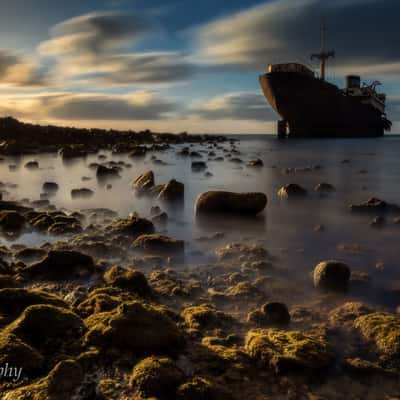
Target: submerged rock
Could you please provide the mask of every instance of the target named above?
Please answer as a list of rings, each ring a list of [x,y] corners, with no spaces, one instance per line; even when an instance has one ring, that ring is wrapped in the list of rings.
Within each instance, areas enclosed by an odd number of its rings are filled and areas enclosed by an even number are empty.
[[[27,169],[31,170],[35,170],[39,169],[39,165],[38,161],[30,161],[26,163],[24,167]]]
[[[263,167],[264,165],[263,161],[259,158],[258,159],[252,160],[247,163],[247,166],[250,167]]]
[[[99,347],[103,349],[116,348],[124,352],[131,352],[137,355],[148,355],[176,353],[184,344],[184,339],[182,335],[174,322],[170,319],[162,308],[143,304],[137,301],[122,304],[111,311],[94,314],[84,321],[89,331],[85,336],[85,342],[87,345]]]
[[[160,200],[169,201],[182,201],[184,197],[184,184],[173,179],[163,186],[162,190],[159,192],[158,197]]]
[[[289,199],[294,198],[305,197],[307,194],[307,190],[297,184],[291,183],[280,188],[278,192],[278,196],[282,199]]]
[[[110,168],[103,165],[98,165],[96,172],[96,175],[97,179],[102,180],[100,179],[114,178],[118,178],[120,177],[119,173],[119,169],[114,167],[110,167]]]
[[[232,213],[242,215],[250,214],[251,215],[255,215],[263,211],[267,203],[267,196],[262,193],[238,193],[222,191],[210,191],[200,194],[198,197],[195,204],[195,210],[197,214],[207,214],[218,213],[216,214]]]
[[[346,290],[351,275],[350,268],[345,264],[338,261],[332,260],[327,260],[319,263],[315,268],[313,274],[313,278],[314,286],[326,290],[341,291]]]
[[[134,215],[130,217],[125,219],[119,219],[115,221],[106,228],[106,232],[107,231],[115,235],[125,235],[134,238],[144,234],[151,234],[155,232],[155,228],[152,222],[146,219]]]
[[[79,188],[77,189],[72,189],[71,192],[71,196],[73,199],[80,198],[88,198],[93,196],[94,194],[93,190],[86,188]]]
[[[42,190],[47,193],[49,192],[51,192],[49,193],[58,191],[59,187],[59,185],[55,182],[44,182],[42,186]]]
[[[170,237],[157,234],[145,234],[138,237],[133,243],[133,247],[139,250],[157,254],[174,255],[183,255],[185,247],[184,241],[175,239]]]
[[[365,213],[373,213],[378,214],[394,212],[400,212],[400,207],[395,204],[391,204],[377,198],[371,198],[366,201],[356,204],[350,205],[350,210],[354,212]]]
[[[314,191],[322,193],[328,193],[336,191],[336,188],[332,185],[328,183],[324,182],[322,182],[315,186]]]
[[[334,359],[334,356],[327,340],[323,337],[305,333],[298,331],[285,331],[273,329],[255,329],[249,331],[246,336],[245,348],[249,355],[262,364],[272,367],[277,372],[285,372],[289,370],[298,370],[305,369],[316,370],[330,366]]]
[[[134,366],[130,379],[130,384],[137,396],[146,398],[154,396],[162,400],[175,398],[175,392],[179,385],[184,382],[185,378],[184,374],[175,364],[170,358],[153,356],[144,359]]]
[[[207,165],[206,162],[202,161],[193,161],[191,165],[191,168],[193,172],[198,172],[205,171],[207,169]]]

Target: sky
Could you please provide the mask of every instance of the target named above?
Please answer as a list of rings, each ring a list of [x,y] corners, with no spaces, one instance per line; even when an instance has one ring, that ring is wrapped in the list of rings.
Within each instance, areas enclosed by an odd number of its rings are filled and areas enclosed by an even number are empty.
[[[379,80],[383,85],[379,88],[388,95],[388,118],[395,122],[394,131],[400,126],[400,32],[398,25],[400,0],[204,0],[200,1],[132,0],[71,0],[64,2],[49,0],[0,0],[0,116],[11,115],[25,121],[45,124],[139,130],[148,128],[156,131],[204,133],[275,133],[278,116],[266,103],[258,83],[258,76],[264,72],[268,64],[283,62],[300,62],[317,71],[318,64],[310,60],[310,54],[319,51],[321,15],[327,22],[327,47],[336,51],[336,58],[329,61],[327,75],[329,81],[343,87],[346,73],[361,74],[363,81]]]

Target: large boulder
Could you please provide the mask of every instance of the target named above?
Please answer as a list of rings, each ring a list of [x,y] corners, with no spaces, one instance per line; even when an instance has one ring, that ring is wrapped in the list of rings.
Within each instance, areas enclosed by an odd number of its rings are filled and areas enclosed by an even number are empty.
[[[195,208],[196,214],[222,214],[231,213],[241,215],[249,214],[251,215],[255,215],[263,211],[267,203],[267,196],[262,193],[238,193],[223,191],[209,191],[201,194],[198,197],[195,204]]]
[[[274,329],[255,329],[249,331],[246,336],[245,344],[245,348],[249,355],[258,361],[260,364],[269,366],[273,368],[278,372],[285,372],[289,370],[301,370],[303,369],[316,370],[330,366],[334,359],[331,348],[325,337],[305,333],[298,331],[286,331]]]
[[[88,331],[85,337],[84,341],[87,345],[94,346],[104,349],[115,348],[125,352],[130,352],[136,355],[151,355],[169,353],[173,353],[179,350],[184,344],[184,338],[176,325],[169,317],[164,309],[155,306],[145,305],[137,301],[125,303],[114,309],[108,312],[97,313],[92,315],[85,320]]]
[[[61,280],[74,277],[81,277],[89,274],[94,271],[95,267],[92,257],[76,251],[58,250],[51,250],[44,259],[27,267],[22,270],[23,275],[33,278],[41,278],[47,280]]]
[[[0,213],[0,227],[4,232],[11,233],[16,233],[22,230],[26,223],[26,218],[22,214],[17,211],[11,210],[2,210]]]
[[[157,234],[145,234],[138,237],[133,243],[133,247],[138,250],[142,251],[156,254],[169,255],[183,255],[185,247],[184,241],[175,239],[170,237]]]
[[[313,277],[314,286],[318,288],[325,290],[340,291],[346,290],[351,275],[350,268],[345,264],[338,261],[331,260],[321,262],[314,268]]]

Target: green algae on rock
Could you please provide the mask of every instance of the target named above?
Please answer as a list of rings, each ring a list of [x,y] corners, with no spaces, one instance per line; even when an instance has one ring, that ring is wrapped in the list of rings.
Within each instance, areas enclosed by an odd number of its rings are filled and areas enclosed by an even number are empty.
[[[282,372],[304,368],[313,370],[328,367],[332,362],[334,357],[329,344],[325,337],[305,333],[298,331],[286,331],[274,329],[255,329],[249,331],[246,336],[245,348],[250,356],[254,358],[262,364],[269,366],[277,372]]]
[[[160,307],[142,304],[140,301],[133,301],[122,305],[108,312],[97,313],[92,315],[85,320],[88,331],[83,341],[88,345],[105,349],[110,348],[116,348],[126,352],[129,351],[137,355],[163,354],[173,353],[183,347],[184,343],[184,338],[174,322],[168,317],[166,312]]]
[[[386,355],[400,359],[400,318],[391,314],[378,312],[363,315],[357,318],[354,323],[355,328],[357,328],[366,339],[374,342],[378,350]]]
[[[177,399],[182,400],[233,400],[233,395],[224,387],[208,378],[198,376],[194,376],[192,380],[183,384],[178,388],[177,395]]]
[[[185,378],[184,374],[175,364],[170,358],[152,356],[142,360],[133,367],[130,379],[130,384],[134,391],[134,393],[144,398],[146,398],[154,396],[161,400],[175,399],[176,390],[180,384],[184,382]]]
[[[151,290],[146,279],[145,275],[140,271],[133,269],[126,269],[118,266],[114,266],[104,273],[103,277],[104,281],[111,287],[115,287],[135,293],[141,296],[148,296],[151,294]]]
[[[229,315],[215,309],[208,305],[200,305],[198,306],[191,306],[184,309],[181,314],[186,324],[190,329],[201,330],[232,325],[234,323],[234,319]]]
[[[342,291],[346,290],[351,275],[349,267],[345,264],[338,261],[333,260],[329,260],[320,262],[315,268],[313,274],[313,278],[314,286],[323,290]]]

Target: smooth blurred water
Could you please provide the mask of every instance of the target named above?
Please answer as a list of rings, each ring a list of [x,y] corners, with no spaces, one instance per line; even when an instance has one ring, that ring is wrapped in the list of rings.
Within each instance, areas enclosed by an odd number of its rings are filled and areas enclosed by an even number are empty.
[[[166,165],[156,165],[151,159],[152,152],[144,158],[131,159],[124,155],[113,155],[106,153],[108,161],[124,161],[132,164],[132,168],[125,168],[120,179],[111,181],[112,189],[108,190],[105,185],[97,182],[94,171],[88,168],[89,163],[98,162],[98,154],[64,164],[59,156],[46,154],[5,160],[0,164],[0,180],[5,183],[17,183],[18,187],[10,190],[8,199],[39,198],[42,185],[45,181],[56,181],[61,188],[51,200],[54,205],[73,211],[84,208],[103,207],[113,209],[124,217],[135,210],[145,217],[149,217],[150,207],[158,202],[145,198],[136,198],[129,183],[140,174],[149,169],[155,171],[156,183],[164,183],[173,178],[185,183],[185,201],[183,206],[167,210],[170,218],[167,228],[168,234],[187,241],[190,252],[197,249],[193,238],[219,231],[226,232],[227,240],[247,240],[264,244],[271,252],[280,255],[280,264],[294,272],[307,270],[321,259],[337,258],[350,263],[354,268],[390,279],[396,278],[398,273],[400,225],[392,223],[390,217],[384,230],[370,228],[371,216],[355,215],[349,212],[349,204],[365,200],[372,196],[400,204],[400,138],[391,136],[379,139],[295,140],[278,141],[274,136],[241,135],[237,148],[244,163],[236,164],[229,161],[207,161],[212,177],[206,178],[203,173],[196,173],[191,170],[191,158],[176,157],[179,146],[156,154]],[[268,203],[266,212],[254,219],[212,218],[202,223],[195,218],[193,208],[196,197],[203,191],[218,189],[243,192],[250,191],[261,191],[268,195]],[[300,184],[310,191],[304,200],[294,202],[282,201],[275,195],[281,186],[291,182]],[[88,199],[72,200],[70,192],[72,188],[87,187],[95,191],[95,195]],[[337,191],[323,198],[312,190],[319,182],[327,182],[335,186]],[[40,243],[50,238],[29,233],[18,240],[32,245]],[[341,244],[358,244],[362,250],[359,254],[349,254],[338,249]],[[285,168],[301,168],[317,165],[323,168],[309,172],[284,173]],[[259,169],[246,167],[245,162],[260,157],[264,162],[264,167]],[[28,171],[23,164],[33,159],[39,160],[40,170]],[[200,145],[193,145],[192,150],[203,151],[203,159],[207,160],[207,147]],[[379,262],[385,262],[385,271],[378,274],[375,265]],[[314,232],[315,225],[324,225],[325,231]],[[15,172],[9,172],[8,164],[19,165]],[[225,156],[224,151],[213,149],[217,156]],[[81,182],[82,175],[93,178],[87,182]],[[230,143],[225,143],[224,147],[230,150]]]

